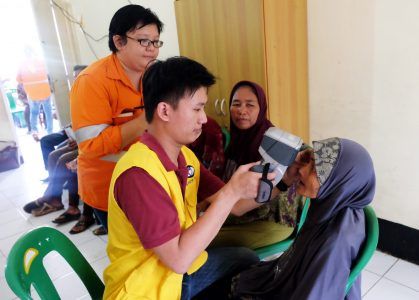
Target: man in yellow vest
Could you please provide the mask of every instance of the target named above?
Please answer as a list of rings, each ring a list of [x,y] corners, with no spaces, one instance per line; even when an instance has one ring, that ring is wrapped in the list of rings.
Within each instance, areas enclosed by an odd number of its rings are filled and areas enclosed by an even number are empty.
[[[148,129],[118,162],[113,173],[109,194],[109,242],[107,248],[110,264],[104,272],[105,288],[104,299],[190,299],[215,282],[232,276],[241,270],[258,261],[254,252],[245,248],[217,248],[205,250],[215,236],[230,213],[240,215],[258,206],[255,200],[261,174],[248,171],[254,164],[241,166],[226,185],[222,181],[203,167],[191,150],[184,146],[198,138],[207,119],[204,109],[207,99],[208,88],[216,81],[203,65],[187,58],[176,57],[163,61],[156,62],[146,70],[143,80],[144,105]],[[205,213],[197,219],[197,201],[206,200],[211,203]],[[269,179],[275,176],[271,173]]]

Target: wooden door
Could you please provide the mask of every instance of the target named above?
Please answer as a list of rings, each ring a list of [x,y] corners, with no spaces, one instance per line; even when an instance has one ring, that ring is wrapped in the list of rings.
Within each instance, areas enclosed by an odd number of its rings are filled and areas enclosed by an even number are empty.
[[[307,7],[306,0],[264,0],[265,37],[267,81],[269,105],[269,115],[270,119],[274,124],[303,138],[304,142],[309,142],[308,84],[307,24]]]
[[[220,98],[225,99],[225,106],[226,116],[222,122],[229,125],[229,100],[231,89],[238,81],[245,80],[256,82],[266,90],[265,57],[263,21],[263,4],[262,0],[208,0],[214,7],[214,28],[216,33],[217,55],[217,59],[220,78],[219,82]]]
[[[202,64],[212,73],[217,77],[217,82],[220,75],[217,62],[217,49],[214,26],[214,8],[211,1],[203,0],[181,0],[175,2],[175,8],[178,34],[180,54],[195,60]],[[208,115],[213,118],[219,123],[221,123],[221,119],[215,107],[216,100],[219,99],[219,88],[217,84],[210,88],[208,100],[205,110]]]

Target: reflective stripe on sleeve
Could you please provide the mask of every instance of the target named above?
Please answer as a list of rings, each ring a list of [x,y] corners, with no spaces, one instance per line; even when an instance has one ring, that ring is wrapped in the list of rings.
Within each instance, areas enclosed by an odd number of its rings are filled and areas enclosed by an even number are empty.
[[[86,140],[91,139],[96,137],[104,130],[111,125],[105,124],[99,124],[97,125],[93,125],[80,128],[74,132],[75,134],[77,144],[79,144]]]
[[[115,154],[111,154],[104,156],[99,159],[103,160],[113,162],[117,163],[116,162],[128,151],[121,151]]]

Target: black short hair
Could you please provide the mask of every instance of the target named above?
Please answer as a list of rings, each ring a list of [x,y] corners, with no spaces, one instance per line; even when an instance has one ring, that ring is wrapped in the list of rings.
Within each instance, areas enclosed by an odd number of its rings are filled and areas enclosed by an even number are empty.
[[[162,32],[164,24],[160,21],[156,14],[149,9],[147,9],[139,5],[131,4],[123,7],[118,10],[114,15],[111,20],[109,28],[109,37],[108,44],[110,49],[114,54],[118,51],[113,41],[113,36],[117,35],[121,36],[126,43],[126,33],[132,30],[141,28],[148,25],[152,24],[156,25],[158,30],[159,34]]]
[[[173,57],[163,61],[155,61],[145,72],[142,81],[142,85],[146,118],[147,122],[151,123],[155,111],[157,106],[160,102],[166,102],[176,109],[179,102],[185,95],[193,95],[199,88],[204,87],[208,88],[215,83],[215,77],[201,64],[191,59],[184,57]]]

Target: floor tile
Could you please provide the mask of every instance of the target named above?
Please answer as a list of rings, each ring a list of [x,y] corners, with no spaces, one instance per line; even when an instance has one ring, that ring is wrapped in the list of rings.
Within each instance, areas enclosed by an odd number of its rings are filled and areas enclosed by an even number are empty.
[[[402,284],[415,290],[419,292],[419,266],[409,262],[401,260],[398,260],[396,264],[385,274],[385,277],[391,280]]]
[[[32,215],[28,214],[26,214],[27,217],[29,222],[34,226],[37,227],[46,226],[51,227],[55,227],[56,225],[51,221],[54,219],[64,212],[64,210],[60,210],[42,216],[36,217]]]
[[[30,230],[34,228],[34,227],[31,223],[27,221],[22,218],[23,219],[13,221],[2,225],[0,227],[0,240],[13,236],[19,233],[23,233]]]
[[[7,257],[12,247],[15,243],[23,234],[24,233],[19,233],[10,237],[0,240],[0,252],[6,257]]]
[[[14,208],[14,205],[0,192],[0,212],[3,212],[11,209]]]
[[[81,233],[75,234],[70,234],[69,232],[71,229],[76,223],[75,221],[64,225],[60,225],[58,226],[52,223],[55,226],[51,226],[53,227],[65,234],[76,246],[79,246],[87,242],[93,240],[98,238],[89,230],[87,230]]]
[[[106,244],[100,239],[96,237],[94,239],[82,244],[77,247],[80,251],[89,262],[93,262],[103,258],[106,257]]]
[[[73,300],[84,296],[88,294],[87,290],[77,274],[73,272],[54,281],[54,284],[62,300]]]
[[[44,258],[43,263],[46,270],[52,280],[55,280],[59,278],[74,272],[72,268],[62,256],[58,253],[54,251],[52,252],[51,252]]]
[[[384,275],[397,260],[398,259],[382,252],[376,251],[373,256],[372,258],[365,268],[367,270],[381,276]]]
[[[91,265],[95,271],[101,279],[103,282],[103,272],[107,266],[108,266],[110,262],[108,257],[106,255],[105,257],[92,263],[91,264]]]
[[[0,255],[0,279],[3,278],[5,278],[5,274],[4,274],[6,262],[6,258],[1,252]]]
[[[25,218],[21,211],[15,208],[14,208],[0,212],[0,225],[14,221],[19,220],[25,220]]]
[[[4,278],[0,278],[0,299],[5,300],[13,299],[17,299],[16,295],[15,295],[9,287],[5,279]]]
[[[378,282],[371,290],[367,292],[363,299],[366,300],[419,300],[419,292],[394,282],[385,278],[381,278]]]
[[[368,272],[370,271],[363,270],[362,272],[361,289],[361,293],[363,297],[377,282],[378,282],[381,277],[374,273]]]

